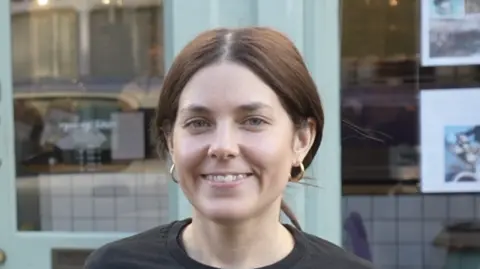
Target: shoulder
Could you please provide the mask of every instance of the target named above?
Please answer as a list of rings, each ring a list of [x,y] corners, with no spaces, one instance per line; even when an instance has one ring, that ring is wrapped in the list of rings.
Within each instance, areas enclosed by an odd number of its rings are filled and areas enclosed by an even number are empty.
[[[156,264],[160,261],[168,263],[169,253],[167,247],[168,236],[173,226],[181,222],[176,221],[165,225],[162,225],[140,233],[107,244],[101,247],[90,254],[85,263],[84,269],[108,269],[113,268],[118,269],[129,268],[149,268],[148,264],[152,265]]]
[[[374,268],[373,264],[363,259],[362,259],[338,246],[328,241],[313,235],[307,233],[301,232],[305,239],[307,251],[308,259],[314,263],[317,262],[324,264],[326,268],[337,269],[372,269]]]

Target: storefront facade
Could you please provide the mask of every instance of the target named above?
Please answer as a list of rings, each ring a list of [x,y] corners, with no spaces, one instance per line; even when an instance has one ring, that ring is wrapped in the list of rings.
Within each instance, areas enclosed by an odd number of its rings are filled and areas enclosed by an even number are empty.
[[[373,261],[378,268],[459,268],[480,268],[479,203],[480,161],[479,111],[480,105],[479,72],[480,2],[473,0],[418,0],[414,1],[392,0],[372,0],[368,1],[342,1],[340,12],[342,24],[341,69],[342,127],[342,168],[344,245],[358,255]]]
[[[181,48],[199,32],[215,27],[237,27],[253,25],[270,26],[283,31],[293,39],[304,56],[317,83],[326,111],[324,142],[309,172],[316,186],[292,185],[288,189],[285,197],[307,231],[339,244],[341,239],[340,79],[338,1],[324,0],[200,1],[178,0],[108,1],[51,1],[6,1],[0,4],[0,80],[1,86],[0,109],[0,162],[0,268],[14,269],[21,268],[76,268],[90,251],[106,243],[172,220],[189,216],[190,207],[177,185],[171,181],[166,165],[156,159],[152,139],[148,134],[148,127],[163,74]],[[72,143],[71,136],[87,137],[83,143]],[[93,133],[71,132],[96,129]],[[131,134],[130,130],[140,130],[138,134]]]

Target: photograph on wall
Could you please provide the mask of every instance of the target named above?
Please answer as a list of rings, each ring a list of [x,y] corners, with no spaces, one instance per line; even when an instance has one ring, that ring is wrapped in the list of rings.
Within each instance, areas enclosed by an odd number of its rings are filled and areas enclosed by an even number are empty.
[[[462,126],[445,126],[445,182],[480,182],[479,166],[480,152],[480,119],[478,125]]]
[[[438,66],[469,65],[480,64],[480,0],[421,0],[421,54],[423,66]]]
[[[427,90],[420,92],[420,124],[421,164],[421,187],[423,193],[471,192],[480,192],[480,116],[480,88],[476,89]]]

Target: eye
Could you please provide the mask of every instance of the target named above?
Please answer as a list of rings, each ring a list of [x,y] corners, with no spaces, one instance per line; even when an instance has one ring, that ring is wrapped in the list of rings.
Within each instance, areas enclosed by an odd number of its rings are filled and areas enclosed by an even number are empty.
[[[263,124],[267,123],[264,119],[257,117],[253,117],[246,119],[244,122],[245,124],[253,126],[259,126]]]
[[[195,119],[188,121],[184,126],[184,127],[189,128],[205,128],[210,127],[210,123],[207,121],[203,119]]]

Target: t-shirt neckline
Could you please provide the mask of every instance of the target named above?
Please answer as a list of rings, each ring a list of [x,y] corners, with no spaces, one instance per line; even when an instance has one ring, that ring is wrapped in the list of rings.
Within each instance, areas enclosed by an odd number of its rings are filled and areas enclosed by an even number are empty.
[[[191,218],[174,222],[171,228],[168,232],[167,247],[170,253],[176,261],[183,265],[185,268],[206,269],[220,269],[203,264],[191,258],[186,252],[181,243],[181,233],[186,226],[192,222]],[[293,249],[287,256],[275,263],[270,265],[254,269],[276,269],[293,268],[306,254],[306,240],[301,232],[297,229],[288,224],[284,224],[287,229],[292,233],[295,244]]]

